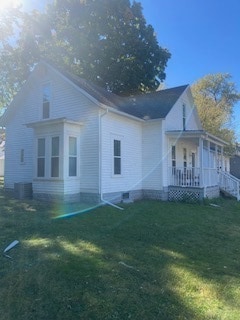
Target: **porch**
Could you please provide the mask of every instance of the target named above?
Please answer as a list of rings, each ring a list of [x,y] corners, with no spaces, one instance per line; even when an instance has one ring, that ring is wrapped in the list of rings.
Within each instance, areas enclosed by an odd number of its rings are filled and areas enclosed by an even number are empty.
[[[218,170],[215,168],[202,168],[202,169],[198,167],[169,167],[168,170],[168,179],[169,185],[173,186],[188,187],[207,187],[217,185],[219,185],[219,177]]]
[[[223,148],[226,143],[220,139],[208,134],[203,131],[184,131],[182,132],[172,131],[167,132],[168,138],[169,157],[168,158],[168,169],[165,174],[168,187],[168,199],[178,201],[188,198],[191,200],[200,200],[206,197],[211,198],[218,197],[220,193],[220,172],[229,170],[229,165],[228,160],[224,155]]]

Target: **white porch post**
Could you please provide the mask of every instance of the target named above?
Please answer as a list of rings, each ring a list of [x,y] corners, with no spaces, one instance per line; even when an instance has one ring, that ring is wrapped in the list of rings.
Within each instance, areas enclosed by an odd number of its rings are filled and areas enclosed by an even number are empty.
[[[211,146],[210,141],[207,141],[208,151],[208,178],[207,185],[209,186],[211,184],[210,181],[211,178],[210,173],[210,168],[211,156],[210,158],[211,150]],[[206,185],[206,180],[205,183]]]
[[[200,168],[200,185],[201,187],[204,186],[203,171],[203,140],[200,136],[199,141],[199,156],[200,164],[199,162],[200,166],[199,166]]]

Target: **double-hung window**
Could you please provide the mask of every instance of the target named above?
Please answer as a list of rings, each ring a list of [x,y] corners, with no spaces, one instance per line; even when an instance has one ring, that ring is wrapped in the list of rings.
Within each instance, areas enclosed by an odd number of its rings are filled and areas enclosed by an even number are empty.
[[[24,149],[21,149],[20,152],[20,163],[23,164],[24,162]]]
[[[52,137],[51,150],[51,177],[59,177],[59,137]]]
[[[48,119],[50,116],[50,108],[51,92],[51,87],[49,83],[43,86],[43,90],[42,92],[43,96],[42,109],[42,115],[43,119]]]
[[[77,138],[75,137],[69,137],[69,175],[70,177],[77,176]]]
[[[37,150],[37,177],[44,177],[45,175],[45,152],[46,154],[45,149],[45,138],[40,138],[38,139]]]
[[[114,162],[114,175],[121,175],[121,140],[116,140],[112,141],[114,142],[114,160],[113,158]]]

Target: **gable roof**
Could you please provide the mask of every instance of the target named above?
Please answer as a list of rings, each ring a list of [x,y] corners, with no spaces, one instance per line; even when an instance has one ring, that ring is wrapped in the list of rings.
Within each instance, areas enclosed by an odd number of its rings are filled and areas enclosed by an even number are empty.
[[[43,66],[54,70],[66,78],[76,86],[92,97],[101,104],[134,117],[144,120],[165,118],[176,102],[189,85],[180,86],[173,88],[167,89],[149,93],[126,97],[119,96],[105,89],[71,73],[61,70],[43,61],[36,66]],[[0,119],[0,124],[4,125],[7,118],[16,101],[17,100],[28,91],[25,87],[29,80],[25,83],[23,87],[14,99],[10,106]],[[34,74],[35,68],[29,78],[31,78]]]
[[[181,86],[172,88],[144,94],[126,98],[124,103],[119,106],[120,110],[131,115],[133,115],[142,119],[152,119],[165,118],[176,102],[186,89],[189,85],[185,85]]]
[[[165,118],[176,102],[189,85],[185,85],[172,88],[149,93],[126,97],[122,97],[115,94],[103,88],[98,86],[75,75],[70,74],[66,72],[63,72],[64,76],[92,96],[98,101],[119,111],[123,112],[141,119],[152,119]]]

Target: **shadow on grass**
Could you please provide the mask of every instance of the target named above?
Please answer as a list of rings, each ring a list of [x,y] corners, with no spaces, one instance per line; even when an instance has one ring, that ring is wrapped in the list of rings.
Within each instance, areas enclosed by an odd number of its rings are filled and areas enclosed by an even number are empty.
[[[240,235],[239,230],[240,220],[238,216],[239,208],[234,202],[227,204],[229,211],[226,215],[226,204],[219,208],[213,208],[209,206],[148,202],[143,202],[125,206],[125,210],[121,211],[108,207],[103,207],[86,214],[69,219],[57,220],[52,219],[58,210],[61,214],[66,210],[77,210],[72,207],[67,208],[30,201],[19,201],[3,196],[0,208],[0,216],[1,230],[0,241],[2,249],[13,239],[20,239],[20,245],[8,253],[13,259],[1,258],[1,271],[0,290],[2,319],[159,319],[233,319],[240,310],[236,288],[240,284],[239,275],[239,248]]]

